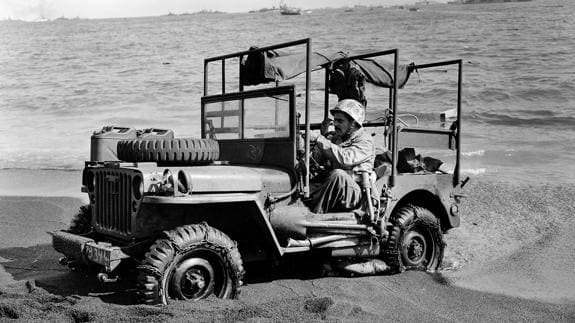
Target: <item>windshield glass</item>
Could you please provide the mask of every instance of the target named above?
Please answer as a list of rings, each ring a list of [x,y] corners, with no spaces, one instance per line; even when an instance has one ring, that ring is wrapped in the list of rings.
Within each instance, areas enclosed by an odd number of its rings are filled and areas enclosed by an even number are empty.
[[[218,139],[244,139],[267,138],[289,138],[289,122],[290,118],[289,101],[289,94],[282,95],[266,96],[253,98],[249,98],[210,103],[205,105],[205,112],[204,119],[206,132],[209,138]]]

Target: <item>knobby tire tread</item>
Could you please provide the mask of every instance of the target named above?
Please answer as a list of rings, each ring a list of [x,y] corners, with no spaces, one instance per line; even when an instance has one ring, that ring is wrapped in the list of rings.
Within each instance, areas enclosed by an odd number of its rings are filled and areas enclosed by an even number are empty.
[[[219,159],[219,145],[217,141],[212,139],[188,138],[177,138],[173,139],[145,139],[127,140],[119,141],[117,145],[117,154],[119,160],[127,162],[156,162],[164,164],[183,165],[192,165],[208,163]]]
[[[82,235],[92,232],[91,218],[92,220],[92,210],[91,205],[84,205],[79,208],[79,210],[73,217],[67,231],[71,233]]]
[[[421,221],[435,231],[436,237],[434,237],[435,242],[439,250],[438,261],[434,268],[418,268],[422,269],[435,271],[441,266],[444,250],[443,234],[442,234],[439,221],[433,213],[427,209],[422,207],[412,205],[408,205],[399,209],[397,213],[392,217],[386,246],[383,251],[383,257],[387,264],[391,267],[393,272],[402,272],[408,269],[417,269],[415,268],[406,268],[403,264],[401,257],[400,245],[406,229],[412,225],[416,221]]]
[[[167,291],[162,291],[161,286],[162,276],[175,258],[178,253],[187,251],[200,246],[211,250],[223,259],[225,267],[232,281],[232,290],[229,298],[237,298],[244,274],[245,273],[242,260],[236,243],[226,235],[220,231],[203,223],[199,224],[182,226],[170,231],[164,232],[162,237],[153,244],[145,255],[143,261],[138,267],[137,287],[139,294],[140,302],[144,304],[155,304],[162,303],[161,293],[167,293]]]

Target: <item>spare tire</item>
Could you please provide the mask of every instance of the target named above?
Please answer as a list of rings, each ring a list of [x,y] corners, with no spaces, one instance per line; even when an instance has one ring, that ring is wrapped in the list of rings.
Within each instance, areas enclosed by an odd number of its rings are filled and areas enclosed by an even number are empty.
[[[129,162],[156,162],[161,164],[180,165],[186,165],[205,164],[219,159],[219,146],[217,141],[210,139],[186,138],[176,138],[172,139],[145,139],[127,140],[119,141],[117,145],[117,155],[119,160]]]

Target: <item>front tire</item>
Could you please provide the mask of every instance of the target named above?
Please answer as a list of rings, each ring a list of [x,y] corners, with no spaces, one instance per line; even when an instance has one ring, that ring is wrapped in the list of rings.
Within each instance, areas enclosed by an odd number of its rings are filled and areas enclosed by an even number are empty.
[[[169,299],[188,300],[192,301],[205,298],[213,294],[220,298],[236,298],[239,292],[244,272],[242,261],[236,243],[219,230],[202,223],[202,224],[184,226],[168,232],[164,232],[164,237],[156,241],[146,254],[142,263],[138,268],[139,272],[137,286],[141,302],[147,304],[168,303]]]
[[[426,208],[409,205],[400,208],[391,221],[390,233],[384,255],[386,261],[392,268],[396,272],[401,272],[405,270],[419,270],[433,272],[439,268],[442,262],[445,244],[443,240],[443,236],[438,218],[430,211]]]
[[[69,226],[67,230],[68,232],[80,235],[84,235],[89,233],[93,230],[91,222],[92,216],[92,208],[90,204],[84,205],[80,207],[78,212],[74,215]]]

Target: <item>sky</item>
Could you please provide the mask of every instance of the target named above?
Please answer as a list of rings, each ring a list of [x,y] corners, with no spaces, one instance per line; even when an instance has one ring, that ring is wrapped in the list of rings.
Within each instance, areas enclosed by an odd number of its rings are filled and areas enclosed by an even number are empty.
[[[155,16],[167,14],[171,12],[176,14],[185,13],[191,13],[203,10],[214,10],[228,12],[245,12],[262,8],[269,8],[279,6],[279,1],[273,0],[0,0],[0,19],[18,19],[31,21],[43,18],[52,19],[60,17],[75,18],[75,17],[86,18],[134,17],[143,16]],[[381,5],[386,6],[412,4],[419,0],[286,0],[285,2],[290,6],[308,9],[362,5]],[[440,0],[437,2],[446,2]]]

